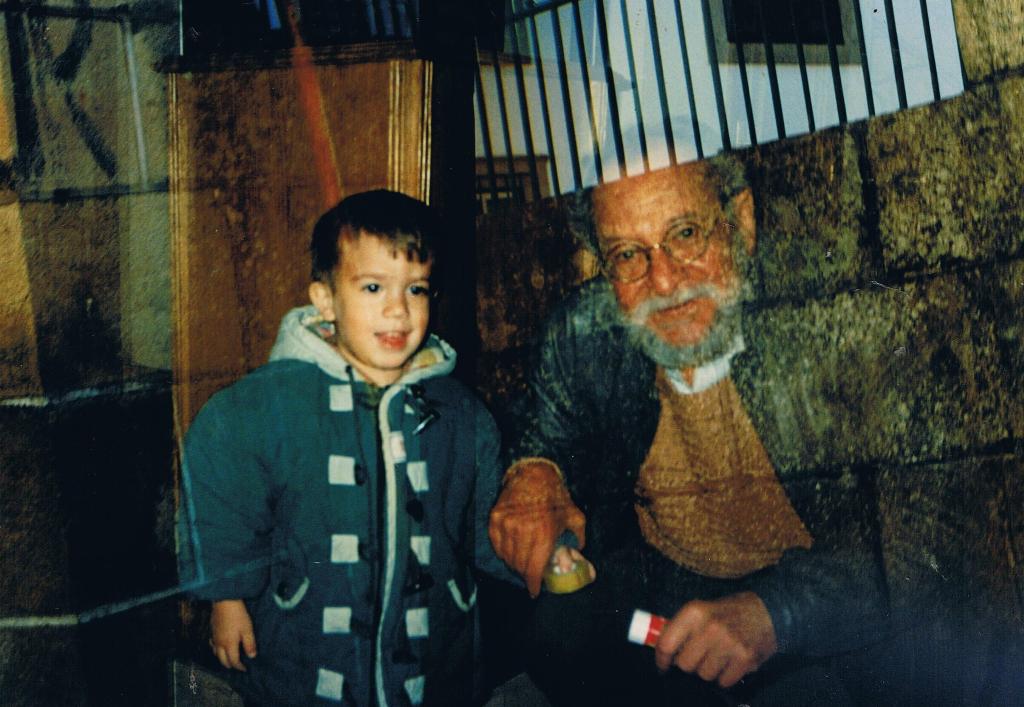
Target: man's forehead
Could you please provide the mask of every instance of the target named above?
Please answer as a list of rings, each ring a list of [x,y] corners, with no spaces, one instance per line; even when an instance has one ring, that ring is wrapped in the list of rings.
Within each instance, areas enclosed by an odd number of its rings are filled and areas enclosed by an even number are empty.
[[[721,209],[705,166],[700,163],[690,163],[612,182],[595,188],[592,194],[596,224],[600,233],[634,227],[641,229],[659,227],[679,217],[692,216],[699,218],[713,214]]]

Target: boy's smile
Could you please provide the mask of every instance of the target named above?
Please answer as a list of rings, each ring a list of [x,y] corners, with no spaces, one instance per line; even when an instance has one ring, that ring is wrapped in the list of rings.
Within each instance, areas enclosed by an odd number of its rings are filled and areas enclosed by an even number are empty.
[[[340,354],[368,381],[379,386],[389,385],[400,377],[407,362],[419,347],[425,337],[429,318],[430,297],[429,280],[431,264],[408,258],[403,249],[397,249],[389,242],[372,234],[361,233],[354,237],[346,236],[339,237],[340,263],[334,274],[334,289],[321,282],[312,283],[309,290],[311,300],[325,320],[335,322],[337,334],[336,346]]]

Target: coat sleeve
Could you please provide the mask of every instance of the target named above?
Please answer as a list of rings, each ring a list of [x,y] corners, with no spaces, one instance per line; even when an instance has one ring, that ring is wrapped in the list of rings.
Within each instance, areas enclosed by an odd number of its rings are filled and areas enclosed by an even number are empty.
[[[178,514],[179,574],[196,598],[214,600],[251,598],[259,594],[267,582],[271,557],[270,531],[272,522],[267,473],[252,440],[257,439],[246,419],[253,414],[251,408],[230,405],[230,398],[222,393],[210,401],[199,414],[187,434],[181,459],[181,501]]]
[[[523,580],[508,567],[496,554],[490,540],[488,530],[490,512],[498,497],[503,470],[500,463],[500,436],[493,418],[483,405],[477,401],[473,407],[475,447],[474,447],[476,472],[473,497],[473,542],[474,562],[476,569],[497,579],[523,586]]]
[[[571,389],[571,385],[582,373],[565,363],[572,359],[577,342],[575,332],[570,325],[572,316],[564,309],[555,312],[548,322],[535,353],[527,393],[514,413],[517,424],[513,434],[513,441],[505,460],[506,465],[524,457],[543,457],[557,463],[565,474],[568,459],[574,458],[581,440],[580,421],[578,417],[580,402]]]
[[[802,492],[790,492],[794,504],[814,538],[814,545],[809,549],[796,548],[785,552],[778,565],[770,570],[756,575],[751,580],[752,589],[764,602],[772,619],[780,652],[814,657],[834,654],[862,647],[887,635],[889,628],[889,617],[880,562],[872,549],[870,525],[867,520],[868,508],[863,490],[847,487],[840,498],[830,494],[824,483],[806,484]],[[836,508],[830,513],[825,511],[831,504]]]

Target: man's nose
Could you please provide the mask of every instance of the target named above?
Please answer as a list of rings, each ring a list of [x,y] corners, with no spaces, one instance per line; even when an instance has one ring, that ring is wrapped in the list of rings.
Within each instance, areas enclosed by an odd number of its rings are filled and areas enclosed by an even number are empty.
[[[648,275],[654,293],[661,296],[673,294],[678,287],[683,275],[684,266],[675,261],[661,248],[655,248],[650,253],[650,266]]]

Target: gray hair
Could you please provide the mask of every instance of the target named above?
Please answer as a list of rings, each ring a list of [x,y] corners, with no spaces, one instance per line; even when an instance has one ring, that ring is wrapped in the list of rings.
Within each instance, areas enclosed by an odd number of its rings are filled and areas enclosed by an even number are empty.
[[[713,180],[721,206],[726,212],[728,218],[732,218],[730,205],[733,198],[749,187],[744,166],[733,153],[721,153],[702,162],[707,168],[707,177]],[[593,194],[594,187],[588,187],[563,197],[566,211],[569,229],[580,243],[596,254],[600,255],[600,249],[598,235],[594,221]]]

